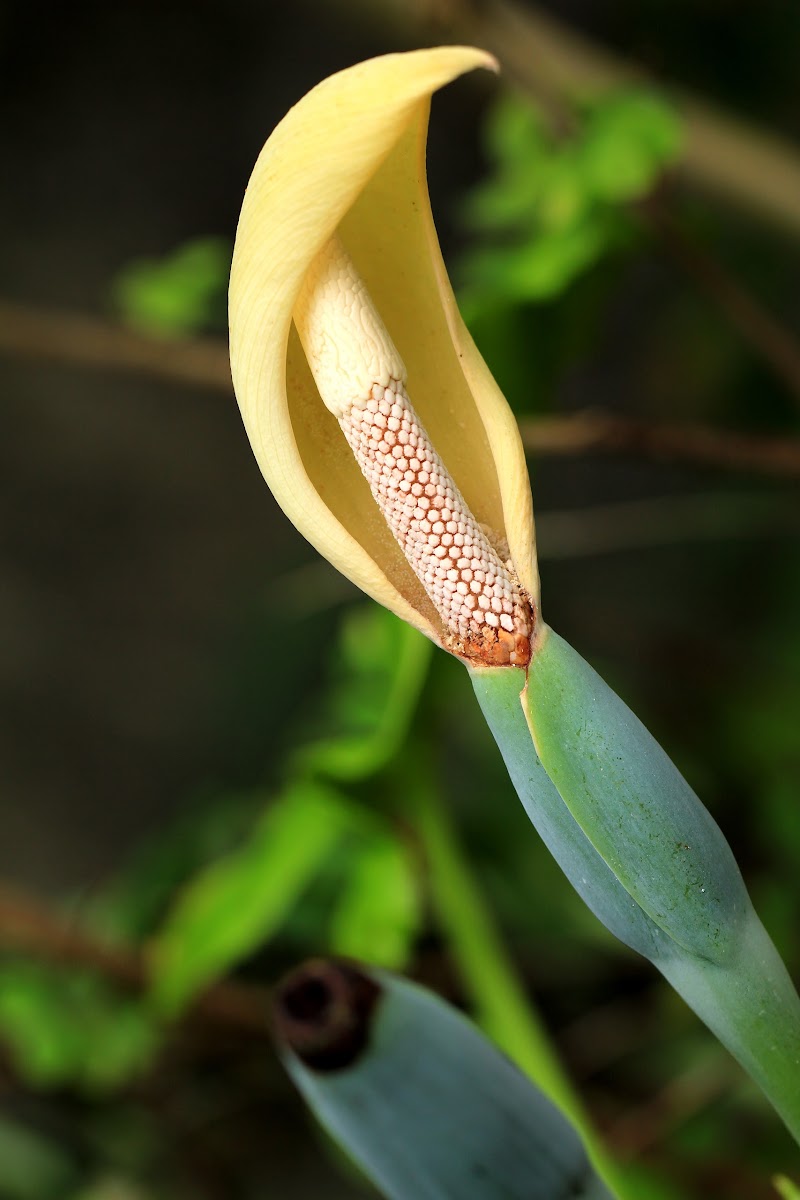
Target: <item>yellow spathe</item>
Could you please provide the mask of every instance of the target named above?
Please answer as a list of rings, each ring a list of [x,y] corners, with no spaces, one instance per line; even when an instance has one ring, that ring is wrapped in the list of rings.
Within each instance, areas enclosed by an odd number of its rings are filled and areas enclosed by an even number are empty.
[[[367,593],[437,641],[443,640],[441,621],[381,515],[334,416],[323,406],[292,323],[292,314],[306,274],[322,248],[336,232],[354,262],[407,369],[409,395],[431,439],[476,518],[506,540],[518,579],[539,606],[530,488],[524,454],[514,418],[460,319],[438,245],[425,178],[425,146],[431,93],[470,69],[497,65],[486,52],[466,47],[444,47],[372,59],[331,77],[309,92],[278,125],[260,154],[247,189],[237,233],[230,284],[230,332],[233,381],[248,435],[261,470],[286,515],[320,552]]]

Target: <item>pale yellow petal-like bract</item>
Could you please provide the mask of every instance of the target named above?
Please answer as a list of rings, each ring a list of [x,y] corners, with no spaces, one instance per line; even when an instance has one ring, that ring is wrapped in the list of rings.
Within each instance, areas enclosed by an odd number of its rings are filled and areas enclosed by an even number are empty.
[[[303,98],[275,129],[258,159],[247,190],[238,227],[230,285],[231,361],[235,390],[257,462],[280,505],[305,538],[363,590],[438,641],[443,637],[440,618],[389,530],[332,414],[322,404],[292,323],[292,312],[310,263],[337,231],[356,265],[408,370],[408,391],[433,442],[477,519],[505,538],[520,582],[539,605],[529,479],[515,419],[460,319],[439,248],[426,186],[425,149],[430,95],[471,68],[496,66],[491,56],[477,49],[453,46],[374,58],[326,79]]]

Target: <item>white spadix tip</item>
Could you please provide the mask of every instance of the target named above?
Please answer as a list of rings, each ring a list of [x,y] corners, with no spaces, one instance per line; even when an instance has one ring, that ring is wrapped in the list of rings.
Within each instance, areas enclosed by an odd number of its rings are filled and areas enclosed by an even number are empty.
[[[385,387],[393,380],[406,381],[405,367],[353,263],[338,238],[332,238],[311,265],[295,307],[294,318],[303,347],[324,403],[337,418],[342,418],[355,403],[367,403],[375,384]]]

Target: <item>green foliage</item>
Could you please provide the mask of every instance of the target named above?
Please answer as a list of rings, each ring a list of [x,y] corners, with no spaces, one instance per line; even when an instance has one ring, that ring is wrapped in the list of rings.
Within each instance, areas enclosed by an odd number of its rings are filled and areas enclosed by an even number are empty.
[[[183,888],[155,942],[152,954],[154,999],[160,1011],[173,1015],[202,987],[229,970],[231,966],[268,940],[274,933],[346,828],[348,821],[347,808],[335,793],[308,782],[296,785],[271,806],[241,850],[205,868]]]
[[[105,1092],[128,1080],[147,1067],[159,1042],[158,1032],[139,1002],[123,998],[97,977],[83,972],[66,973],[37,963],[22,960],[5,964],[0,972],[0,1029],[6,1039],[17,1070],[37,1088],[53,1088],[67,1084],[91,1092]]]
[[[430,661],[432,644],[404,623],[389,615],[377,617],[373,608],[357,608],[345,621],[329,665],[331,684],[322,699],[319,717],[321,732],[319,738],[298,750],[294,764],[297,769],[339,782],[352,784],[376,774],[390,762],[406,738]]]
[[[204,237],[187,242],[162,259],[143,258],[127,264],[118,274],[112,285],[112,295],[115,306],[126,321],[146,333],[169,337],[186,335],[221,323],[224,319],[227,282],[230,267],[231,247],[224,238]]]
[[[286,783],[264,809],[262,798],[232,797],[177,825],[106,898],[94,905],[94,925],[112,935],[144,933],[159,922],[148,952],[152,971],[152,1001],[159,1015],[175,1016],[197,993],[271,940],[293,917],[316,880],[334,887],[333,901],[317,912],[305,936],[320,939],[327,949],[393,967],[405,966],[422,919],[419,863],[405,837],[367,801],[363,804],[337,790],[340,780],[366,782],[389,764],[407,735],[430,659],[426,640],[390,615],[371,606],[355,610],[344,622],[332,656],[332,688],[320,688],[319,707],[310,742],[291,755]],[[0,1032],[8,1043],[18,1072],[36,1088],[71,1086],[91,1092],[106,1091],[130,1080],[149,1063],[159,1043],[158,1027],[145,1007],[118,994],[95,976],[14,959],[0,968]],[[254,802],[263,810],[252,824]],[[166,917],[158,917],[168,899]]]
[[[152,952],[154,1000],[160,1012],[174,1016],[200,990],[267,943],[282,928],[315,879],[332,872],[345,878],[329,920],[328,947],[383,965],[404,966],[420,921],[418,873],[405,844],[380,815],[346,797],[333,784],[368,780],[387,765],[405,739],[430,659],[428,642],[396,618],[372,607],[357,610],[346,619],[334,652],[331,690],[322,693],[316,722],[318,735],[293,753],[289,761],[287,784],[237,849],[197,871],[182,888],[155,939]]]
[[[612,203],[640,200],[651,191],[665,167],[675,160],[681,148],[682,138],[679,120],[675,111],[654,93],[645,91],[629,91],[608,96],[588,111],[581,150],[582,170],[588,193],[597,200],[604,199]]]
[[[0,1117],[0,1195],[6,1200],[49,1200],[63,1197],[68,1188],[75,1183],[77,1176],[77,1165],[49,1139],[28,1126]]]
[[[681,1006],[617,945],[572,891],[510,800],[507,781],[464,695],[460,667],[437,659],[422,717],[409,741],[430,646],[380,613],[355,611],[312,681],[302,729],[288,747],[264,756],[265,783],[256,787],[239,763],[234,790],[214,780],[184,799],[186,818],[153,831],[151,844],[102,889],[80,897],[80,917],[101,937],[141,944],[154,937],[155,990],[166,1011],[175,1013],[204,986],[266,949],[250,971],[270,980],[289,956],[331,950],[401,969],[411,961],[424,918],[435,935],[415,964],[446,980],[511,1056],[535,1074],[543,1065],[525,993],[540,986],[579,1075],[616,1136],[660,1140],[643,1158],[660,1160],[676,1191],[644,1174],[629,1190],[637,1198],[750,1193],[754,1177],[794,1166],[752,1089],[692,1096],[685,1069],[702,1040]],[[741,339],[678,273],[659,272],[657,303],[637,320],[628,284],[643,277],[631,250],[647,252],[638,208],[676,154],[681,134],[673,114],[651,93],[631,91],[566,111],[558,128],[515,97],[501,99],[488,130],[492,175],[469,202],[476,242],[464,275],[465,312],[483,353],[516,409],[538,412],[574,393],[562,386],[574,370],[579,383],[595,383],[594,355],[617,359],[623,404],[640,397],[644,415],[719,420],[775,432],[792,428],[790,391],[772,383]],[[173,1200],[209,1187],[220,1195],[273,1194],[253,1183],[245,1152],[236,1185],[217,1179],[213,1151],[208,1181],[169,1178],[170,1162],[193,1158],[192,1129],[211,1144],[227,1110],[283,1103],[257,1061],[248,1092],[219,1045],[194,1073],[199,1027],[189,1022],[145,1088],[109,1093],[137,1080],[160,1043],[148,1013],[81,971],[41,968],[12,957],[0,964],[0,1027],[5,1061],[4,1102],[15,1119],[0,1121],[0,1196],[25,1200]],[[683,754],[694,754],[746,862],[756,906],[785,956],[798,968],[800,825],[797,818],[800,581],[763,544],[747,556],[730,547],[737,571],[725,593],[710,581],[715,553],[693,557],[677,535],[668,582],[669,623],[636,601],[640,564],[634,555],[618,562],[634,597],[626,607],[607,575],[600,590],[590,567],[571,597],[554,566],[547,584],[548,612],[559,609],[610,658],[629,635],[634,608],[659,632],[636,647],[655,702]],[[202,238],[125,268],[113,289],[116,309],[135,327],[167,337],[222,327],[229,245]],[[693,205],[683,193],[668,197],[674,217],[777,315],[794,301],[784,239],[774,231],[763,237],[741,213],[729,218],[723,202]],[[754,86],[760,61],[770,95],[778,85],[773,56],[755,44],[743,81],[740,54],[714,59],[719,23],[708,9],[688,39],[679,17],[673,20],[671,49],[684,77],[707,69],[742,111],[770,110]],[[541,507],[659,484],[653,463],[546,465],[541,478]],[[439,811],[445,798],[466,851],[458,870],[433,849],[417,807],[424,783]],[[150,1135],[158,1165],[145,1186],[125,1177],[144,1175],[136,1121],[158,1125]],[[791,524],[792,490],[770,482],[776,513],[768,536]],[[502,969],[503,943],[486,932],[487,910],[498,917],[521,973]],[[671,1081],[637,1125],[636,1098],[658,1078]],[[674,702],[660,670],[666,656],[687,670]],[[264,723],[264,710],[237,678],[246,718],[255,729]],[[774,1178],[775,1195],[800,1200],[800,1189],[784,1175]],[[732,654],[725,644],[723,608],[735,613]],[[791,92],[795,72],[788,38],[780,42]],[[124,1146],[124,1167],[102,1161],[110,1144]],[[727,709],[720,729],[711,729],[722,691]],[[602,320],[609,310],[620,316],[621,335]],[[747,1162],[741,1178],[730,1168],[731,1153]],[[731,1126],[749,1134],[731,1152]],[[641,1021],[627,1021],[634,993]],[[692,1159],[705,1185],[691,1186]],[[273,865],[288,844],[285,870]]]
[[[430,658],[427,642],[373,605],[350,613],[331,652],[330,685],[321,671],[315,716],[307,716],[302,731],[307,740],[288,755],[287,778],[264,807],[263,795],[222,797],[177,830],[138,870],[133,898],[118,894],[110,912],[123,915],[114,927],[145,928],[157,916],[166,893],[174,898],[152,944],[153,996],[161,1014],[176,1015],[201,989],[280,936],[290,936],[292,950],[339,953],[398,969],[407,965],[421,926],[426,870],[432,873],[430,896],[449,950],[485,1029],[536,1078],[559,1092],[559,1069],[526,1006],[525,994],[508,965],[465,863],[460,863],[452,831],[436,816],[437,786],[428,756],[437,744],[443,714],[459,729],[454,758],[466,773],[449,780],[455,792],[474,790],[481,799],[480,845],[488,836],[500,838],[497,854],[506,871],[525,875],[510,892],[523,938],[539,909],[548,925],[556,924],[561,898],[546,865],[536,868],[537,844],[508,831],[503,805],[485,802],[505,785],[484,771],[482,750],[463,704],[462,676],[455,664],[436,661],[434,700],[428,700],[411,758],[406,744]],[[134,1078],[158,1044],[152,1025],[137,1006],[104,988],[99,1002],[96,979],[9,963],[10,975],[0,986],[0,1028],[13,1045],[18,1070],[37,1087],[75,1086],[94,1093]],[[620,1185],[620,1194],[645,1197],[671,1194],[647,1175]],[[91,1185],[114,1195],[116,1181]],[[510,842],[520,848],[518,859],[503,848]],[[581,1122],[566,1090],[566,1108]],[[116,1043],[106,1026],[120,1024]]]
[[[636,227],[627,206],[645,197],[680,149],[681,136],[677,117],[658,97],[649,92],[629,91],[606,97],[575,116],[575,128],[564,138],[549,131],[544,116],[526,100],[505,92],[494,106],[487,126],[486,140],[493,173],[471,193],[466,211],[470,226],[482,235],[481,243],[464,259],[462,298],[469,320],[482,310],[502,302],[546,301],[560,294],[578,277],[605,256],[630,242]]]
[[[70,1196],[69,1200],[149,1200],[152,1194],[128,1179],[115,1175],[108,1175],[100,1178],[78,1192]]]
[[[330,948],[334,953],[359,959],[380,966],[399,969],[407,964],[412,944],[421,924],[419,868],[407,845],[396,836],[379,836],[367,842],[351,858],[342,893],[331,919]]]

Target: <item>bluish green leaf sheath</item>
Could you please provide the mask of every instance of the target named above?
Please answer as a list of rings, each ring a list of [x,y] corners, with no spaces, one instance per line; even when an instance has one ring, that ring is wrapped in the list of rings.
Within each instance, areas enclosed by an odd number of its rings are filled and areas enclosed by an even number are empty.
[[[522,1073],[458,1013],[434,995],[397,977],[338,961],[316,961],[298,970],[279,988],[273,1021],[289,1072],[319,1119],[391,1200],[609,1200],[610,1193],[594,1173],[574,1128]]]
[[[680,954],[655,962],[668,981],[756,1081],[795,1138],[800,1144],[800,1000],[786,969],[758,916],[751,907],[747,920],[740,925],[735,953],[725,965],[719,966],[692,955]]]
[[[651,959],[658,955],[667,939],[663,932],[631,896],[583,831],[546,772],[536,753],[520,699],[525,683],[525,672],[518,668],[490,669],[470,671],[472,684],[486,720],[496,740],[517,793],[531,821],[579,895],[605,926],[626,945]]]
[[[180,893],[152,948],[154,1002],[163,1015],[175,1015],[197,993],[273,935],[334,846],[353,822],[351,807],[336,791],[322,784],[299,779],[266,812],[251,839],[239,850],[213,862],[196,875]]]
[[[545,769],[581,828],[629,893],[660,928],[682,947],[718,963],[734,951],[741,927],[752,907],[735,859],[718,826],[660,746],[633,713],[588,664],[558,635],[547,629],[531,663],[524,701],[536,749]]]
[[[729,846],[715,822],[644,726],[573,649],[548,629],[533,657],[525,690],[523,671],[502,669],[472,671],[473,686],[529,817],[580,895],[614,934],[651,960],[759,1084],[796,1138],[800,1141],[800,1000],[778,955],[756,915]]]

